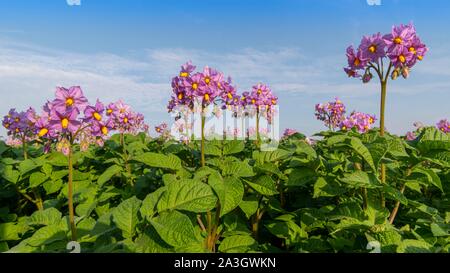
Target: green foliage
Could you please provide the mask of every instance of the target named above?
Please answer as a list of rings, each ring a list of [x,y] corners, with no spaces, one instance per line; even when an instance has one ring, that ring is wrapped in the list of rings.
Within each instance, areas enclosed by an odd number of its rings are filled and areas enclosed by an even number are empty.
[[[206,143],[206,167],[201,167],[197,142],[183,144],[172,141],[163,142],[159,139],[149,139],[143,135],[125,136],[126,152],[121,148],[118,136],[114,136],[101,147],[93,148],[84,153],[75,151],[73,176],[77,234],[83,252],[127,252],[150,253],[185,252],[207,252],[208,225],[212,224],[215,229],[215,251],[227,253],[246,252],[369,252],[368,244],[379,243],[381,252],[415,253],[419,252],[448,253],[450,249],[450,140],[448,135],[432,128],[425,128],[414,142],[388,134],[381,138],[375,130],[362,135],[352,132],[322,132],[314,145],[307,144],[303,135],[297,134],[281,141],[279,147],[272,151],[260,151],[252,142],[211,140]],[[39,156],[35,151],[28,160],[21,160],[19,151],[0,142],[0,252],[67,252],[66,245],[70,238],[67,203],[67,157],[57,152]],[[387,171],[386,183],[382,183],[380,177],[381,164],[385,164]],[[382,207],[381,196],[387,201]],[[391,216],[396,207],[399,212]]]

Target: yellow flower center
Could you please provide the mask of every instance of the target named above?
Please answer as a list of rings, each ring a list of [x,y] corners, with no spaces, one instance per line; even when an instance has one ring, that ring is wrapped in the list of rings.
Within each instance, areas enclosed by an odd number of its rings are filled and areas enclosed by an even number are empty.
[[[101,132],[104,134],[102,135],[107,135],[108,133],[108,128],[105,126],[104,125],[101,129]]]
[[[69,124],[69,120],[67,118],[63,118],[61,121],[62,128],[65,129],[67,128]]]
[[[377,49],[377,46],[375,45],[371,45],[368,49],[369,52],[371,53],[375,53]]]
[[[107,112],[108,115],[112,114],[113,110],[112,109],[108,109]]]
[[[44,136],[48,133],[48,129],[44,128],[40,130],[38,134],[39,137],[43,137]]]
[[[406,59],[404,55],[400,55],[398,58],[398,59],[401,63],[405,63],[406,61]]]
[[[20,122],[20,118],[15,118],[15,120],[13,120],[17,123]]]
[[[187,72],[181,72],[180,75],[182,77],[188,77],[189,75],[189,73]]]
[[[128,118],[126,116],[123,120],[124,123],[128,123]]]
[[[19,130],[21,129],[17,128],[15,130],[16,133],[19,133],[21,131]]]
[[[7,130],[10,126],[10,125],[11,124],[7,123],[4,125]]]
[[[178,94],[178,98],[179,100],[183,99],[183,94],[181,93]]]
[[[205,94],[204,97],[205,100],[208,101],[210,100],[210,98],[209,94]]]
[[[197,90],[198,86],[198,84],[197,83],[193,83],[192,85],[192,89],[195,90]]]
[[[259,96],[262,92],[262,90],[260,89],[259,90],[258,88],[257,93]]]
[[[205,78],[205,83],[208,84],[210,83],[211,79],[208,77]]]
[[[354,63],[355,67],[356,66],[360,65],[361,62],[359,58],[355,58]]]
[[[343,125],[342,130],[346,130],[347,128],[348,127],[344,126]]]
[[[401,37],[397,37],[394,39],[394,43],[397,44],[401,44],[403,41]]]
[[[255,104],[257,102],[255,101],[257,100],[253,99],[251,100],[252,104]]]
[[[273,99],[272,102],[272,104],[276,104],[276,100]]]
[[[101,121],[102,119],[102,117],[99,113],[95,112],[94,111],[93,116],[97,121]]]
[[[67,98],[65,104],[66,102],[66,106],[72,106],[74,102],[75,101],[71,98]]]
[[[374,122],[373,118],[370,118],[369,121],[369,123],[373,124]]]
[[[227,93],[229,94],[227,95],[229,99],[233,99],[231,98],[233,97],[231,93]]]
[[[423,56],[419,55],[417,57],[418,60],[422,61],[423,60]]]
[[[409,52],[413,52],[411,53],[416,54],[417,53],[415,48],[411,46],[409,49]]]

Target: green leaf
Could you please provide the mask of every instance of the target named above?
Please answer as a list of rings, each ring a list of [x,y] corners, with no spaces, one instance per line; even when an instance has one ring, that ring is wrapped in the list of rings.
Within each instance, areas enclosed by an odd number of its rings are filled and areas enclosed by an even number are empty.
[[[1,224],[0,225],[0,242],[3,241],[13,241],[20,240],[19,231],[19,229],[15,223],[3,223]]]
[[[314,182],[317,178],[317,173],[312,170],[308,168],[304,167],[301,167],[293,169],[289,176],[289,180],[287,182],[287,186],[290,187],[300,187],[308,185],[310,183]]]
[[[222,167],[222,175],[224,176],[231,175],[229,176],[246,177],[250,177],[254,176],[253,170],[251,166],[249,166],[247,162],[235,161],[231,162],[229,161],[225,161]]]
[[[408,239],[401,241],[397,249],[398,254],[399,253],[431,253],[432,251],[432,246],[428,243],[424,241]]]
[[[137,156],[132,159],[134,160],[143,163],[151,167],[161,168],[173,170],[180,170],[182,169],[181,160],[176,156],[172,154],[167,155],[155,153],[148,152]]]
[[[204,151],[205,155],[217,156],[221,156],[222,155],[222,151],[220,147],[219,148],[220,142],[216,140],[206,141]]]
[[[122,202],[119,206],[114,209],[112,213],[114,222],[117,226],[122,232],[124,238],[132,238],[135,234],[136,230],[135,229],[137,224],[139,220],[138,215],[139,209],[141,204],[141,200],[140,200],[135,197],[126,200]]]
[[[63,154],[59,152],[54,152],[50,154],[49,154],[47,162],[54,166],[67,167],[68,165],[68,157]]]
[[[245,146],[243,141],[237,140],[233,140],[229,141],[225,141],[225,143],[223,147],[223,154],[226,155],[236,154],[241,152],[244,150]]]
[[[216,175],[210,175],[208,182],[213,189],[216,194],[219,198],[220,204],[220,215],[221,217],[235,209],[239,204],[241,202],[244,195],[244,187],[241,181],[234,177],[227,177],[224,179],[218,174]]]
[[[62,187],[63,186],[63,182],[60,178],[59,180],[52,180],[46,181],[43,185],[43,186],[45,190],[48,195],[51,194],[58,192]]]
[[[450,224],[440,223],[433,222],[435,223],[431,223],[430,227],[433,234],[433,236],[437,237],[446,236],[450,236]]]
[[[22,161],[19,165],[18,169],[20,173],[22,176],[30,171],[31,171],[39,167],[33,160],[29,159]]]
[[[332,197],[337,196],[345,192],[347,190],[333,180],[329,182],[324,178],[323,177],[319,177],[316,181],[313,188],[314,188],[313,198],[326,197]]]
[[[40,211],[39,210],[33,213],[28,219],[28,225],[32,226],[35,225],[43,225],[45,226],[54,225],[58,224],[61,220],[62,216],[61,212],[59,211],[55,208],[48,208],[48,209]]]
[[[173,248],[162,240],[156,231],[152,228],[147,228],[145,232],[138,236],[138,237],[135,242],[135,251],[138,253],[168,253],[173,252]]]
[[[148,219],[152,218],[157,211],[156,210],[156,206],[162,195],[166,190],[166,187],[163,187],[159,188],[155,191],[147,195],[145,199],[143,200],[142,205],[140,211],[142,216],[147,218]]]
[[[5,166],[4,170],[3,168],[2,176],[3,178],[12,183],[15,184],[18,182],[20,175],[19,171],[14,170],[13,167],[14,166],[7,165],[9,166]]]
[[[228,237],[227,237],[223,239],[219,246],[219,251],[225,253],[242,253],[246,252],[249,248],[255,244],[256,244],[256,242],[251,236],[247,235],[236,235]]]
[[[275,182],[270,176],[265,175],[260,177],[259,177],[256,182],[244,181],[249,185],[256,191],[261,194],[266,196],[270,196],[278,194],[278,191]]]
[[[253,154],[253,159],[255,159],[258,163],[262,164],[266,162],[273,162],[281,160],[286,158],[293,154],[290,152],[282,149],[278,149],[274,151],[254,151]]]
[[[170,212],[163,213],[159,216],[150,220],[151,223],[161,238],[168,244],[174,247],[183,247],[194,243],[198,243],[198,239],[196,237],[194,227],[188,216],[185,215],[177,211],[172,211]]]
[[[343,178],[340,178],[340,181],[347,184],[349,187],[356,188],[362,188],[360,187],[369,188],[376,188],[381,187],[381,185],[376,176],[375,176],[371,173],[367,173],[363,171],[358,170],[354,172],[349,174],[345,174]]]
[[[45,226],[36,231],[30,239],[29,238],[28,244],[35,247],[51,244],[51,243],[63,240],[67,239],[66,238],[66,230],[63,229],[61,225],[51,225],[49,226]]]
[[[387,139],[388,145],[388,153],[389,153],[395,157],[407,157],[409,156],[407,152],[406,153],[405,145],[403,140],[396,137],[392,138]]]
[[[450,148],[450,134],[447,134],[441,131],[434,127],[430,127],[423,129],[423,130],[420,135],[417,139],[417,146],[421,151],[438,150],[449,150]]]
[[[286,239],[290,243],[297,242],[301,240],[303,238],[307,238],[308,234],[301,228],[295,223],[292,221],[277,221],[265,225],[268,230],[274,235],[279,238]]]
[[[105,183],[111,180],[112,177],[122,172],[123,168],[120,166],[116,165],[112,165],[101,174],[98,178],[97,183],[101,186]]]
[[[387,140],[383,137],[378,137],[375,141],[369,144],[368,143],[368,148],[373,160],[374,164],[376,170],[378,170],[379,164],[383,157],[387,154],[389,147]]]
[[[209,185],[198,181],[183,179],[175,183],[171,183],[167,186],[167,190],[163,193],[157,205],[158,212],[175,209],[196,212],[204,212],[212,210],[216,206],[217,199],[213,191]]]
[[[43,183],[47,180],[47,176],[44,174],[40,172],[35,172],[31,174],[29,179],[30,185],[31,188],[35,188],[42,184]]]
[[[417,167],[412,170],[412,173],[418,173],[426,176],[429,183],[435,186],[443,192],[444,192],[441,181],[438,175],[431,169],[421,167]]]
[[[377,172],[374,161],[370,152],[367,147],[363,144],[361,140],[355,137],[352,137],[350,140],[350,145],[356,153],[360,155],[369,165],[374,172]]]
[[[249,197],[249,198],[240,202],[239,206],[246,216],[248,218],[255,214],[258,208],[259,204],[258,200],[253,196],[254,197]]]

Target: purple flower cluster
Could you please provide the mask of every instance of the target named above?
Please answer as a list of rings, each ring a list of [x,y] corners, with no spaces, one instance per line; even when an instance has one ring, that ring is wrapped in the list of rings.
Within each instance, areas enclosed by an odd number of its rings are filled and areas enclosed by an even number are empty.
[[[344,119],[344,116],[346,112],[346,107],[339,98],[335,98],[335,101],[322,104],[316,104],[315,109],[315,115],[317,119],[324,122],[326,126],[332,129],[339,127],[339,126]]]
[[[286,128],[283,134],[283,138],[287,138],[297,133],[298,133],[298,131],[294,129]]]
[[[350,129],[355,128],[357,129],[359,133],[364,133],[371,129],[376,120],[376,116],[354,111],[351,115],[347,117],[340,123],[339,127],[343,130],[352,130]]]
[[[391,77],[395,79],[401,74],[404,78],[408,78],[410,69],[419,61],[422,61],[428,49],[421,41],[416,32],[415,27],[411,24],[405,25],[401,24],[400,26],[392,26],[392,32],[383,36],[379,33],[369,36],[363,36],[360,46],[356,49],[352,46],[349,46],[346,53],[348,61],[348,67],[343,69],[349,77],[361,78],[365,84],[374,78],[370,70],[379,68],[385,57],[390,62],[390,66],[394,67]],[[364,70],[364,74],[359,73]]]
[[[144,116],[140,113],[133,111],[131,107],[123,102],[122,100],[116,101],[118,102],[108,104],[105,109],[105,113],[108,118],[107,124],[110,125],[113,130],[117,130],[119,133],[123,133],[136,134],[140,132],[148,132],[149,127],[144,121]]]
[[[445,133],[450,133],[450,123],[447,119],[443,119],[436,124],[438,125],[436,125],[439,130]]]
[[[54,100],[46,103],[42,108],[42,112],[38,115],[35,110],[31,108],[25,112],[17,112],[13,108],[4,118],[2,124],[8,131],[8,135],[21,140],[29,141],[33,139],[40,139],[46,142],[44,150],[49,151],[51,143],[57,142],[56,149],[67,154],[70,145],[76,141],[80,143],[83,151],[92,143],[102,144],[105,138],[107,138],[112,130],[118,130],[121,132],[135,132],[145,127],[143,115],[134,113],[129,106],[120,101],[119,102],[110,104],[106,107],[98,99],[94,105],[90,105],[82,90],[79,86],[73,86],[68,89],[61,87],[57,87]]]
[[[229,76],[225,81],[223,73],[207,66],[203,70],[202,72],[195,72],[196,67],[190,62],[185,63],[187,64],[182,65],[180,73],[172,79],[172,87],[173,93],[169,102],[168,111],[171,112],[177,107],[188,107],[193,110],[195,102],[199,103],[204,107],[205,107],[211,104],[217,104],[219,100],[225,106],[239,104],[239,96],[236,95],[236,88],[232,85],[232,81]]]
[[[8,114],[4,117],[2,121],[2,125],[7,129],[7,133],[11,140],[29,141],[34,137],[33,132],[34,128],[34,124],[36,123],[37,118],[35,110],[33,108],[29,108],[26,112],[17,112],[16,109],[11,109]]]
[[[155,127],[155,132],[161,136],[166,135],[168,132],[168,124],[166,123],[161,123],[160,125],[156,126]]]

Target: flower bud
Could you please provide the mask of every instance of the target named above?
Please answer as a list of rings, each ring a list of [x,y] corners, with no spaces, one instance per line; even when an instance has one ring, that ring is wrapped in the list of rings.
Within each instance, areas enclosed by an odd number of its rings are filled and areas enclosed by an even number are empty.
[[[404,67],[401,72],[404,79],[407,79],[409,77],[409,73],[410,71],[408,67]]]
[[[398,68],[397,68],[392,72],[391,77],[392,80],[396,80],[400,73],[400,69]]]

